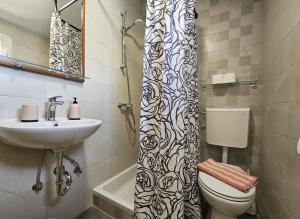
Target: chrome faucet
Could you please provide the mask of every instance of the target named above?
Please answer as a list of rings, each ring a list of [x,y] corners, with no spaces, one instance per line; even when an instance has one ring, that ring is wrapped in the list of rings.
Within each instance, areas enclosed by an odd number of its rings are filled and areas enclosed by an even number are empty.
[[[50,121],[55,121],[56,109],[57,105],[61,105],[65,102],[61,101],[57,101],[57,98],[62,98],[62,96],[53,96],[55,97],[50,97],[49,100],[47,114],[47,120]]]

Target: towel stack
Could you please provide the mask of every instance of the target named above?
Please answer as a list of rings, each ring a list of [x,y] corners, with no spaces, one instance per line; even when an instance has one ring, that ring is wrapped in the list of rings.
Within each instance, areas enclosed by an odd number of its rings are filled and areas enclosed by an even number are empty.
[[[197,169],[206,173],[233,187],[241,191],[246,193],[247,192],[258,183],[258,177],[248,175],[244,172],[234,169],[228,166],[221,163],[219,163],[212,159],[208,159],[207,161],[200,163],[197,165]]]

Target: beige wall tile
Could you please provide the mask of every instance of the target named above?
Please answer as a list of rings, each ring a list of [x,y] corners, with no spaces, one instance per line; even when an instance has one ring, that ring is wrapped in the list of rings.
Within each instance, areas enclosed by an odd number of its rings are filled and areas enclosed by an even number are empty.
[[[242,17],[242,1],[238,0],[224,0],[211,7],[209,0],[199,0],[197,5],[197,9],[201,16],[200,21],[197,21],[198,41],[198,47],[202,56],[198,56],[200,64],[198,74],[201,81],[209,81],[213,74],[224,74],[230,72],[236,72],[239,81],[243,81],[261,78],[262,54],[262,23],[263,19],[262,8],[262,3],[258,1],[253,4],[252,14],[248,14]],[[231,150],[230,160],[240,165],[247,166],[253,169],[258,165],[259,142],[260,116],[260,112],[256,110],[261,103],[261,87],[254,89],[247,86],[216,87],[205,89],[198,89],[201,97],[200,103],[203,110],[206,107],[252,107],[255,113],[251,118],[251,128],[250,126],[251,141],[249,141],[249,150]],[[200,130],[200,138],[204,140],[201,143],[201,159],[205,159],[211,156],[220,160],[221,148],[219,147],[207,145],[205,141],[205,134],[204,130]],[[230,15],[228,21],[228,11]]]
[[[292,178],[287,178],[285,194],[284,201],[286,208],[290,215],[295,218],[299,218],[300,212],[299,204],[300,188],[300,184]]]
[[[287,103],[283,103],[279,104],[276,104],[266,105],[264,111],[264,127],[273,131],[278,132],[282,134],[287,134],[288,130],[288,124],[289,108],[289,104]]]
[[[286,173],[282,172],[283,175],[275,177],[281,182],[283,177],[285,179],[283,189],[283,197],[274,197],[274,201],[266,196],[260,196],[260,202],[268,205],[263,207],[267,217],[272,218],[279,217],[275,214],[279,214],[281,218],[298,218],[300,214],[297,204],[299,197],[299,155],[296,154],[296,147],[297,141],[300,136],[299,130],[300,116],[299,117],[300,105],[298,102],[300,89],[298,75],[300,54],[299,50],[300,32],[300,27],[299,23],[300,17],[299,12],[300,1],[266,0],[265,3],[264,40],[264,97],[263,101],[264,105],[263,119],[264,123],[264,132],[262,144],[263,151],[260,155],[260,164],[263,188],[266,188],[261,192],[266,193],[268,188],[276,186],[274,169],[278,171],[285,171],[277,166],[280,162],[286,169]],[[268,159],[275,160],[276,166],[268,168]],[[279,205],[267,204],[270,202],[276,202],[280,199]],[[277,196],[278,192],[274,192],[273,195]]]
[[[289,78],[290,79],[289,83],[290,99],[291,101],[295,100],[299,100],[300,98],[300,91],[299,93],[300,87],[300,61],[297,61],[289,70],[290,75]]]
[[[300,165],[300,155],[297,154],[297,141],[296,141],[289,139],[288,145],[284,145],[287,147],[287,171],[289,178],[296,180],[299,184],[300,182],[300,173],[299,169]]]
[[[264,81],[263,99],[265,104],[272,104],[277,103],[288,102],[290,94],[290,87],[289,85],[290,81],[290,77],[289,70],[287,70],[275,76],[270,77]]]
[[[264,197],[266,201],[266,205],[269,210],[267,218],[278,219],[283,219],[283,207],[282,209],[283,204],[280,200],[276,195],[278,194],[275,192],[266,191],[266,192],[264,195]],[[267,190],[268,190],[268,188],[264,188]]]
[[[286,163],[287,161],[287,151],[290,146],[290,139],[282,135],[272,131],[266,129],[264,130],[263,139],[263,151],[265,155],[276,161],[280,160],[279,164],[280,163]]]
[[[289,107],[289,117],[288,121],[289,123],[288,130],[288,134],[291,138],[296,139],[298,139],[300,136],[300,102],[298,101],[293,101],[295,102],[290,102]]]

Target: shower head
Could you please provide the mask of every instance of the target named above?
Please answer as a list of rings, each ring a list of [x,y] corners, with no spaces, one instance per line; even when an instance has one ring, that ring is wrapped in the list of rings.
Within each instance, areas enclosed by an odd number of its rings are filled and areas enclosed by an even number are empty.
[[[131,28],[138,24],[144,24],[145,25],[146,24],[145,21],[144,21],[141,19],[136,19],[133,24],[129,25],[131,26],[126,27],[126,31],[130,30]]]

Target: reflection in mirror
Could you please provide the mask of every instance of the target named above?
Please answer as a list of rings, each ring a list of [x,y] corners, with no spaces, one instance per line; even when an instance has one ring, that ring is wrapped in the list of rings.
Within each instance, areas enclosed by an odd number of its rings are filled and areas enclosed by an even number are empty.
[[[84,76],[83,65],[84,44],[82,35],[84,27],[83,22],[84,18],[82,15],[84,11],[84,0],[41,0],[28,0],[0,0],[0,56],[5,57],[5,59],[0,58],[0,64],[4,64],[3,60],[7,60],[11,59],[11,61],[20,60],[27,64],[31,63],[35,66],[42,66],[52,72],[54,71],[68,73],[78,76]]]

